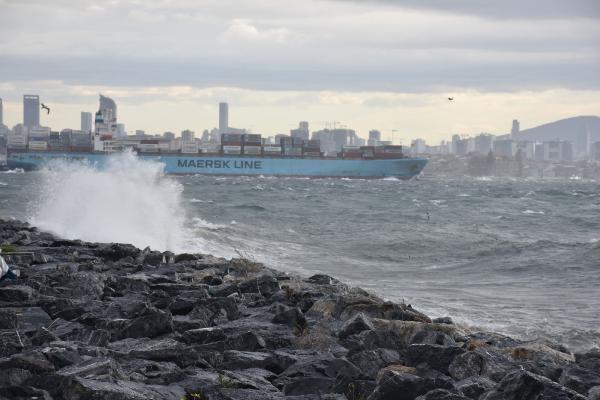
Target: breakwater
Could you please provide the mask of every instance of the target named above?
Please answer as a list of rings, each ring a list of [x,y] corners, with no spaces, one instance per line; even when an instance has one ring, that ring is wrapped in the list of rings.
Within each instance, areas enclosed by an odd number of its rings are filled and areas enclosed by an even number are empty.
[[[141,249],[125,244],[103,244],[61,239],[18,221],[0,221],[0,236],[5,258],[20,274],[19,279],[0,282],[0,399],[199,399],[212,400],[241,399],[354,400],[415,399],[571,399],[598,398],[600,390],[600,351],[574,354],[562,345],[544,340],[523,341],[454,324],[450,318],[431,319],[408,304],[385,301],[361,289],[348,286],[325,274],[305,278],[283,273],[245,259],[224,259],[201,254],[178,254]]]

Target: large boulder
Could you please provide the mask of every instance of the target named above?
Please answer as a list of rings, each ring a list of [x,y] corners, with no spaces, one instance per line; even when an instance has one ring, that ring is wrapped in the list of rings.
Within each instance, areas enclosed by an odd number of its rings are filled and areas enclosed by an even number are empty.
[[[427,344],[411,344],[406,351],[408,366],[426,366],[441,372],[445,374],[449,374],[448,369],[450,365],[458,355],[465,353],[463,348],[456,346],[447,346]]]
[[[474,376],[482,376],[487,377],[495,381],[499,381],[509,372],[520,368],[519,366],[502,354],[496,351],[489,349],[480,349],[457,355],[448,367],[448,371],[451,377],[457,380],[462,380]]]
[[[128,320],[117,320],[112,325],[112,338],[118,340],[128,338],[139,338],[144,337],[153,338],[173,331],[173,325],[171,313],[156,309],[149,309],[144,315]]]
[[[558,384],[545,377],[521,370],[517,370],[509,373],[501,380],[493,390],[481,396],[480,400],[585,400],[584,396],[572,390]]]
[[[560,377],[559,383],[582,394],[587,395],[590,389],[595,386],[600,386],[600,373],[594,371],[577,365],[575,365],[564,368]]]
[[[363,313],[359,313],[344,323],[338,334],[340,339],[344,339],[347,337],[361,332],[367,330],[373,331],[375,329],[373,325],[369,319]]]

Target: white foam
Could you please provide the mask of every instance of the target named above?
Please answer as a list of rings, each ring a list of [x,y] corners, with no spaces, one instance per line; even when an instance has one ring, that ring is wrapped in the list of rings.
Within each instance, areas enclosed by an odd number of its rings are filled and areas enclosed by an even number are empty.
[[[523,211],[522,210],[522,214],[540,214],[538,215],[546,214],[542,211],[537,211],[528,209]]]
[[[43,230],[51,231],[64,238],[78,238],[86,241],[131,243],[141,248],[148,246],[154,249],[163,250],[183,251],[186,246],[185,212],[182,200],[183,185],[163,174],[164,164],[152,161],[144,161],[129,152],[109,157],[106,167],[100,170],[84,164],[62,162],[42,171],[44,179],[38,194],[39,200],[29,221]]]
[[[20,173],[24,173],[25,171],[21,168],[16,168],[11,170],[3,171],[3,173],[9,174]]]

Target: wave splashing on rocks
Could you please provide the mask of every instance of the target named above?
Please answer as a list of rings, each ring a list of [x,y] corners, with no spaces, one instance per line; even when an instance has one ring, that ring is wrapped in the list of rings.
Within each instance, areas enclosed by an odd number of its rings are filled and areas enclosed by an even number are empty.
[[[73,162],[58,162],[41,172],[44,177],[40,189],[38,202],[34,208],[31,223],[66,238],[103,242],[127,242],[142,248],[148,246],[154,249],[182,251],[187,236],[185,226],[185,211],[182,199],[183,186],[178,182],[164,175],[162,163],[152,161],[142,160],[129,153],[123,153],[110,158],[105,168],[98,170],[89,165]]]

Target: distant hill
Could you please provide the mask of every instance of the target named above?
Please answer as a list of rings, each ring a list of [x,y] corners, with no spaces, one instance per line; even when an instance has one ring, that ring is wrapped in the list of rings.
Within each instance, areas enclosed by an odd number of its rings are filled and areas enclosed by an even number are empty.
[[[573,142],[575,153],[581,153],[585,151],[587,139],[587,132],[589,131],[591,143],[600,141],[600,117],[596,116],[577,116],[541,125],[533,128],[521,130],[517,137],[522,140],[539,141],[564,140]]]

